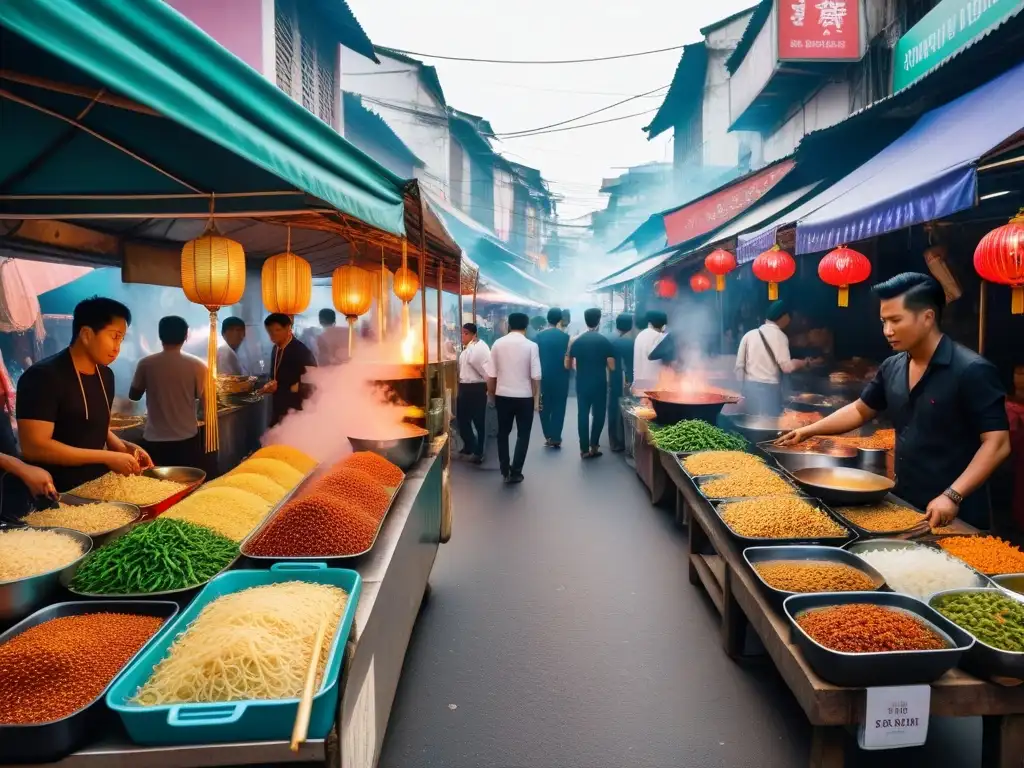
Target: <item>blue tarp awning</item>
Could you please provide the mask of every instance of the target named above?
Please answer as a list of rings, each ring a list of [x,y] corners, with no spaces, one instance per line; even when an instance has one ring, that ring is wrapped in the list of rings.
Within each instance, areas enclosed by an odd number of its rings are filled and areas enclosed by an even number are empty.
[[[777,229],[796,223],[798,254],[817,252],[950,215],[976,205],[978,160],[1024,129],[1024,108],[1020,108],[1024,84],[1024,63],[967,94],[922,116],[905,134],[847,176],[767,228],[740,239],[740,263],[748,261],[774,243]]]

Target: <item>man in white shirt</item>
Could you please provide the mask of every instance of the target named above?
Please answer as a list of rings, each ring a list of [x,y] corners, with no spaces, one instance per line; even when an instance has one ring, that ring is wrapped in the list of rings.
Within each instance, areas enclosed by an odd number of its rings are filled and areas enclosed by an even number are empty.
[[[535,410],[539,410],[541,367],[538,345],[525,337],[530,318],[524,313],[512,313],[508,319],[509,333],[496,341],[491,351],[488,373],[488,396],[494,400],[498,421],[498,453],[501,472],[506,483],[519,483],[523,481],[522,471],[529,445]],[[517,437],[514,455],[510,462],[509,451],[509,439],[514,423],[517,429]]]
[[[659,360],[651,360],[650,355],[663,339],[667,322],[667,315],[660,311],[649,311],[647,315],[648,326],[639,332],[634,342],[633,377],[634,382],[652,388],[656,388],[665,364]]]
[[[459,356],[459,386],[456,413],[459,433],[464,444],[459,454],[468,456],[473,463],[479,464],[483,461],[485,442],[485,429],[487,402],[487,372],[491,355],[487,344],[478,338],[477,324],[469,322],[462,326],[462,336],[463,350]]]
[[[217,375],[234,375],[239,376],[248,374],[237,353],[237,352],[245,338],[246,332],[245,321],[238,317],[233,316],[223,319],[221,326],[221,335],[225,343],[219,346],[217,352]]]
[[[740,340],[735,366],[737,378],[742,382],[746,413],[756,415],[779,416],[783,411],[782,376],[805,367],[810,361],[791,359],[789,339],[784,331],[791,319],[788,310],[782,301],[776,301],[767,309],[765,324],[748,332]]]
[[[315,336],[316,355],[318,363],[321,367],[343,363],[349,360],[348,348],[349,334],[349,329],[336,326],[336,312],[328,308],[319,310],[318,319],[323,331]]]

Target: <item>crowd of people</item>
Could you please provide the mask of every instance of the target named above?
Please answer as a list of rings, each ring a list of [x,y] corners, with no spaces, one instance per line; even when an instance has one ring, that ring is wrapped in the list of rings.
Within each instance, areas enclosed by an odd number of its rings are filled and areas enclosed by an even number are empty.
[[[601,334],[602,312],[595,307],[584,311],[585,330],[573,336],[566,330],[571,320],[567,309],[553,308],[547,312],[546,328],[522,313],[511,313],[507,319],[508,333],[495,341],[491,349],[479,336],[479,329],[473,322],[463,325],[463,350],[459,359],[459,395],[457,405],[457,423],[462,445],[460,453],[476,465],[485,461],[486,416],[489,406],[496,411],[498,463],[505,483],[521,483],[535,416],[539,416],[546,450],[561,449],[567,401],[574,381],[577,404],[577,422],[580,457],[586,461],[602,456],[601,439],[607,423],[609,448],[613,453],[625,450],[624,429],[618,401],[634,382],[636,370],[657,381],[662,367],[676,356],[664,312],[648,312],[640,334],[634,335],[634,316],[626,313],[616,316],[613,334]],[[516,434],[514,450],[510,445],[513,429]]]

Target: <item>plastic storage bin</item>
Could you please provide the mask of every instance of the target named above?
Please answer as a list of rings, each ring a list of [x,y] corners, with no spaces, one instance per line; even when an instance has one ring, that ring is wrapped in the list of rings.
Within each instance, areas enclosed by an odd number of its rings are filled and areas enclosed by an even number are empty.
[[[332,642],[322,683],[313,700],[308,737],[312,739],[326,738],[333,722],[340,697],[338,691],[341,664],[361,591],[361,576],[353,570],[328,568],[324,563],[276,563],[268,570],[238,570],[219,575],[210,582],[167,631],[130,666],[108,693],[107,705],[119,714],[131,739],[142,745],[166,745],[252,741],[274,741],[290,739],[300,699],[254,700],[218,703],[190,703],[144,707],[128,703],[150,676],[154,667],[165,657],[175,638],[185,630],[207,604],[222,596],[248,588],[290,581],[304,581],[340,587],[348,593],[349,599]]]

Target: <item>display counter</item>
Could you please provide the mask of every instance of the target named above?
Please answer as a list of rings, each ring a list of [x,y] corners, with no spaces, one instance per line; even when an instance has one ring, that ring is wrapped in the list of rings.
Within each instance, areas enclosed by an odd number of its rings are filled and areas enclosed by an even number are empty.
[[[362,591],[345,653],[337,719],[328,739],[308,741],[294,754],[286,742],[254,742],[151,748],[130,743],[116,718],[111,717],[110,732],[90,746],[51,765],[68,768],[194,768],[298,763],[317,764],[334,768],[373,768],[379,755],[410,638],[423,599],[429,588],[428,580],[440,542],[443,504],[442,487],[447,444],[444,438],[435,441],[431,453],[410,470],[370,553],[342,565],[359,572],[363,580]],[[260,567],[243,559],[241,568]]]
[[[704,588],[721,616],[721,642],[726,653],[735,659],[743,655],[747,628],[752,628],[805,713],[813,728],[810,768],[842,768],[847,728],[863,721],[866,689],[841,687],[826,682],[814,672],[790,638],[790,626],[786,618],[770,604],[742,556],[742,545],[735,541],[719,517],[681,469],[669,472],[665,465],[676,458],[665,453],[663,469],[672,480],[684,509],[680,514],[689,521],[689,581]],[[1024,758],[1024,687],[1006,687],[986,682],[954,668],[931,685],[931,715],[950,717],[982,716],[984,725],[984,766],[1019,768]],[[974,530],[958,521],[961,532],[968,533]]]

